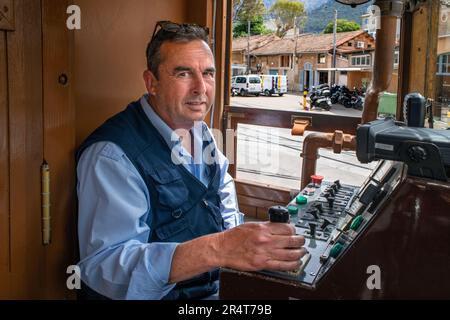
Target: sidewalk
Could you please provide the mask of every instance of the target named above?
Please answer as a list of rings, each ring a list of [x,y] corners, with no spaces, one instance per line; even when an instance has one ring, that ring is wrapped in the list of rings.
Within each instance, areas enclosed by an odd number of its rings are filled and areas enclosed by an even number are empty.
[[[238,107],[242,107],[258,109],[283,110],[288,111],[306,111],[303,107],[303,95],[287,93],[282,97],[277,96],[267,97],[263,96],[255,97],[256,96],[243,97],[237,96],[230,99],[231,106]],[[313,110],[308,110],[307,112],[327,114],[361,118],[363,112],[361,111],[350,108],[346,108],[336,103],[329,111],[314,108]]]

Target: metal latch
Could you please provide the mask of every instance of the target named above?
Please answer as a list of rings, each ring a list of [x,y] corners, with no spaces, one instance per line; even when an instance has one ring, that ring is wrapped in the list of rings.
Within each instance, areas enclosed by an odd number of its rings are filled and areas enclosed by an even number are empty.
[[[15,29],[15,24],[14,5],[14,1],[12,0],[0,0],[0,30],[5,31],[14,31]]]

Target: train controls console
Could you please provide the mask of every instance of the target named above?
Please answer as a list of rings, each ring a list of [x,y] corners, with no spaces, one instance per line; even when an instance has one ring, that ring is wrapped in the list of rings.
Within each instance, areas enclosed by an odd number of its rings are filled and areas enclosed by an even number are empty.
[[[274,222],[289,222],[295,226],[297,234],[305,236],[305,247],[308,252],[303,258],[300,268],[289,272],[277,271],[262,271],[262,273],[300,282],[304,286],[314,287],[328,270],[332,267],[347,248],[351,246],[375,215],[374,209],[380,205],[389,195],[399,181],[402,173],[401,164],[390,161],[383,161],[369,178],[363,188],[343,184],[338,180],[331,182],[323,181],[321,176],[312,176],[311,181],[286,207],[285,220],[280,219],[279,211],[283,211],[283,207],[272,207],[269,211],[269,218]]]
[[[360,186],[353,186],[337,181],[328,182],[318,175],[312,176],[309,184],[285,206],[272,207],[269,211],[270,220],[279,223],[290,223],[295,226],[296,233],[305,237],[305,247],[308,252],[303,258],[300,268],[288,272],[276,271],[244,272],[223,268],[220,275],[220,299],[364,299],[429,298],[450,299],[450,274],[447,269],[450,264],[450,131],[408,127],[391,119],[384,119],[361,125],[357,131],[357,158],[364,163],[379,160],[378,164],[364,183]],[[379,283],[374,285],[369,284],[372,270],[378,270]]]

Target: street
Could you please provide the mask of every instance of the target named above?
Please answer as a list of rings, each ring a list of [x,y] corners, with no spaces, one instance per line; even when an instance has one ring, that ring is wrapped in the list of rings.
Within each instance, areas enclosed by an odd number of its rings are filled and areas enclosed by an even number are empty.
[[[254,96],[243,97],[239,96],[231,97],[230,106],[253,108],[293,111],[299,111],[303,110],[303,95],[289,93],[280,97],[276,94],[271,97],[261,96],[258,97]],[[346,108],[341,105],[333,105],[330,111],[315,109],[309,112],[340,115],[344,116],[361,117],[362,111]],[[307,105],[309,109],[309,97]]]

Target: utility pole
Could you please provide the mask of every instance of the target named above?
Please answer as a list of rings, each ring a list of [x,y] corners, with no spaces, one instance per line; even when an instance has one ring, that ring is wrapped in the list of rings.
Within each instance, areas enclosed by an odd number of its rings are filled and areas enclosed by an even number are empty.
[[[297,47],[297,42],[296,27],[297,17],[295,17],[294,20],[294,38],[293,36],[294,42],[294,49],[292,61],[292,67],[294,75],[295,77],[295,63]]]
[[[332,69],[333,67],[332,74],[331,85],[334,85],[336,82],[336,42],[337,24],[337,19],[338,13],[336,8],[335,11],[335,15],[333,33],[333,56]]]
[[[247,48],[247,74],[250,74],[250,37],[251,23],[249,19],[248,21],[248,34],[247,41],[248,39]]]

